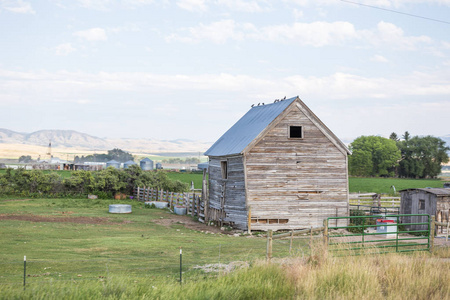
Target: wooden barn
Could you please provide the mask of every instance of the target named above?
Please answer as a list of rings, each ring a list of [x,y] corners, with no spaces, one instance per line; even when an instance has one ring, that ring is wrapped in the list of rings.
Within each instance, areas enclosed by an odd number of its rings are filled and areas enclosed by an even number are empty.
[[[254,106],[234,125],[206,151],[205,155],[209,157],[209,194],[208,211],[209,219],[244,230],[268,230],[295,229],[322,226],[324,218],[338,216],[348,216],[348,183],[347,156],[352,153],[347,148],[297,96],[286,100],[277,100],[270,104]]]
[[[450,188],[418,188],[416,189],[408,189],[400,191],[401,196],[400,213],[403,214],[427,214],[431,216],[436,216],[436,221],[443,222],[449,222],[450,204]],[[427,217],[419,216],[413,216],[411,217],[403,217],[402,223],[421,223],[429,221]],[[428,225],[407,225],[405,230],[424,230],[428,229]]]

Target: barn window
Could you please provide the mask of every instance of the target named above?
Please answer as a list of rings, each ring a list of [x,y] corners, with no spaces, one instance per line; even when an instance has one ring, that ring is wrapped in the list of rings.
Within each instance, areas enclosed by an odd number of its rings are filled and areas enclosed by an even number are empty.
[[[294,138],[299,139],[303,138],[303,130],[302,126],[289,126],[289,138]]]
[[[222,179],[226,179],[228,178],[227,165],[227,161],[221,161],[221,167]]]
[[[425,200],[419,200],[419,210],[425,210]]]

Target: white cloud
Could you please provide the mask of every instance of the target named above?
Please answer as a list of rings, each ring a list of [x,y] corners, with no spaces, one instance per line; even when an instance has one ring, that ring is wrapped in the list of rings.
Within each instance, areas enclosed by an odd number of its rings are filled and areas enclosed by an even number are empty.
[[[15,0],[5,0],[0,3],[1,7],[2,8],[9,11],[17,13],[26,14],[34,14],[36,13],[32,7],[30,2],[28,2],[21,0],[13,1]]]
[[[336,0],[282,0],[284,2],[304,7],[309,6],[315,5],[319,6],[344,5],[348,7],[357,7],[356,4],[360,4],[386,8],[396,8],[404,6],[408,4],[422,4],[420,3],[429,4],[450,5],[450,0],[350,0],[349,2]]]
[[[224,20],[216,22],[207,25],[201,24],[196,27],[191,27],[183,30],[189,34],[179,36],[181,35],[174,34],[166,38],[167,41],[194,42],[197,42],[203,40],[209,40],[217,44],[221,44],[225,43],[228,39],[235,40],[243,40],[245,34],[242,30],[246,25],[237,24],[234,20]]]
[[[391,23],[383,22],[379,22],[374,29],[357,30],[352,23],[340,21],[336,22],[318,22],[306,23],[296,22],[292,24],[286,24],[267,26],[259,28],[250,23],[239,23],[229,19],[207,24],[201,24],[197,26],[180,29],[178,33],[169,35],[166,39],[168,41],[191,42],[199,42],[203,40],[208,40],[221,45],[229,40],[251,40],[272,42],[290,44],[297,44],[306,46],[319,47],[334,45],[347,45],[352,46],[351,42],[363,42],[367,45],[380,47],[385,46],[403,50],[415,50],[420,44],[430,44],[434,41],[428,36],[406,36],[403,29]]]
[[[177,5],[181,8],[185,10],[192,11],[202,11],[202,12],[207,10],[206,2],[208,2],[205,0],[179,0],[178,2],[177,0]]]
[[[55,51],[56,55],[61,56],[65,56],[75,51],[76,51],[76,47],[75,49],[71,44],[72,43],[63,43],[65,44],[61,44],[55,47]]]
[[[403,29],[399,27],[394,24],[381,21],[377,24],[377,28],[374,30],[362,30],[358,33],[361,39],[366,40],[367,42],[376,46],[385,45],[390,45],[394,48],[402,50],[415,50],[419,44],[428,44],[432,43],[432,39],[427,36],[405,36]]]
[[[215,2],[219,5],[225,6],[232,10],[248,12],[253,12],[251,13],[260,12],[268,9],[262,8],[258,2],[259,1],[254,1],[234,0],[218,0]],[[264,2],[267,4],[266,0]]]
[[[288,43],[292,42],[315,47],[320,47],[335,44],[340,44],[356,37],[356,31],[352,23],[346,22],[331,22],[333,23],[324,22],[302,23],[297,22],[291,25],[278,25],[265,27],[260,30],[260,32],[256,38],[273,42],[281,42]]]
[[[106,31],[104,29],[100,28],[92,28],[87,30],[81,31],[74,32],[73,35],[79,37],[88,41],[106,41],[107,39]]]
[[[450,73],[446,68],[432,73],[414,72],[406,76],[398,77],[366,77],[355,74],[339,72],[321,77],[300,75],[276,78],[262,78],[240,74],[235,75],[227,73],[191,75],[167,75],[139,72],[104,72],[94,73],[61,71],[57,72],[19,72],[0,69],[0,76],[5,79],[0,82],[0,89],[3,93],[24,95],[24,91],[30,91],[29,101],[34,101],[35,95],[43,94],[47,100],[51,94],[76,98],[78,93],[87,93],[103,91],[125,91],[129,93],[138,93],[178,91],[217,91],[226,93],[233,92],[258,94],[265,98],[273,96],[279,98],[281,94],[295,95],[300,93],[312,98],[333,99],[384,99],[408,96],[450,96],[450,83],[445,79],[449,77]]]
[[[379,55],[374,55],[374,56],[370,58],[370,60],[376,62],[380,62],[384,63],[389,61],[388,59],[383,56]]]

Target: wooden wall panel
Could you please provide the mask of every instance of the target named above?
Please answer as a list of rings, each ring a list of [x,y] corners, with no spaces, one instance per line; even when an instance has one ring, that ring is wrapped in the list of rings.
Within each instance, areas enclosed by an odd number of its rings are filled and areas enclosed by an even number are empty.
[[[269,219],[288,219],[287,224],[267,224],[253,223],[251,228],[256,230],[279,229],[290,229],[321,226],[325,217],[348,216],[348,191],[347,160],[345,155],[326,137],[318,127],[298,109],[294,109],[262,138],[251,150],[246,157],[247,189],[247,200],[252,212],[252,218]],[[290,125],[303,126],[303,139],[288,139],[288,129]]]

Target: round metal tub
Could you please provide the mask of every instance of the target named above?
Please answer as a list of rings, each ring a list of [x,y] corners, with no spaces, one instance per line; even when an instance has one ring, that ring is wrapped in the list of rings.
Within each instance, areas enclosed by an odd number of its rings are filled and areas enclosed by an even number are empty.
[[[187,208],[183,206],[175,206],[174,209],[174,213],[178,215],[186,215],[187,211]]]
[[[112,204],[114,205],[109,205],[109,213],[131,213],[132,211],[132,207],[131,205],[121,204]]]

